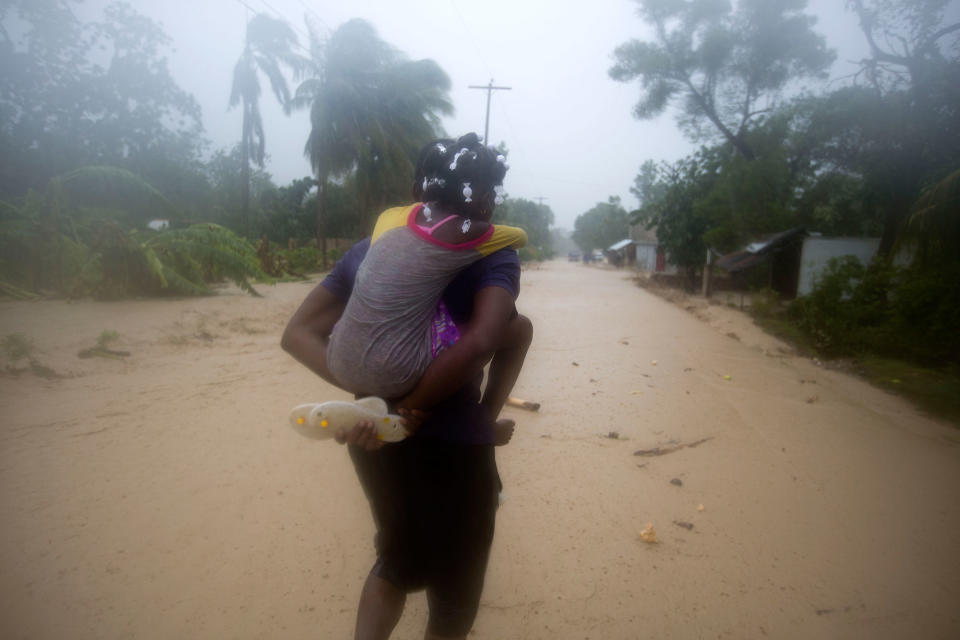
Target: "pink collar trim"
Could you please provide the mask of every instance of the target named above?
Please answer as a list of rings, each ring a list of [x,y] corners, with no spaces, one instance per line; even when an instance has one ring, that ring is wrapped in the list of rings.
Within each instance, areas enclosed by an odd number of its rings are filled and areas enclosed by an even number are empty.
[[[494,234],[494,225],[491,223],[486,231],[478,237],[472,240],[462,243],[453,244],[442,241],[434,237],[426,230],[416,223],[416,216],[423,207],[422,203],[412,208],[408,216],[407,227],[414,233],[429,243],[451,250],[467,250],[472,249],[486,242]]]

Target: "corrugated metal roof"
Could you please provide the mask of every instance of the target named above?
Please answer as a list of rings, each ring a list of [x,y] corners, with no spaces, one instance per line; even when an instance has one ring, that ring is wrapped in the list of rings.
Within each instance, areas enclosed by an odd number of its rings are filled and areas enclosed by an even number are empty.
[[[629,238],[617,242],[609,247],[608,250],[612,251],[616,251],[622,249],[634,242]]]
[[[797,227],[770,236],[766,239],[748,244],[745,249],[725,255],[716,261],[716,266],[731,272],[742,270],[752,266],[766,259],[767,254],[801,236],[805,234],[805,228]]]

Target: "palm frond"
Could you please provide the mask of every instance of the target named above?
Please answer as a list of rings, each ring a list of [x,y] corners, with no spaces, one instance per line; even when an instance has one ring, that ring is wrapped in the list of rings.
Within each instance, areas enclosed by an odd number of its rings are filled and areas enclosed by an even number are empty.
[[[104,165],[92,165],[78,168],[61,176],[56,180],[59,188],[76,204],[96,204],[119,205],[123,208],[136,207],[150,207],[166,213],[175,213],[176,208],[164,195],[147,181],[130,171],[119,167]]]
[[[921,261],[938,261],[954,255],[960,239],[960,168],[927,189],[914,204],[903,231],[896,244],[895,251],[905,246],[912,246],[918,248]]]
[[[166,231],[145,242],[145,248],[154,251],[158,256],[183,257],[203,266],[203,270],[213,275],[226,277],[236,283],[240,288],[254,296],[260,295],[249,282],[248,278],[258,278],[269,279],[262,271],[254,249],[247,241],[225,228],[214,224],[198,224],[185,229]],[[193,283],[195,287],[204,286],[195,277],[187,278],[182,270],[170,269],[164,271],[164,276],[172,286],[181,284],[177,278],[170,275],[171,271],[177,272],[179,278]],[[161,258],[165,267],[171,267],[174,260]]]

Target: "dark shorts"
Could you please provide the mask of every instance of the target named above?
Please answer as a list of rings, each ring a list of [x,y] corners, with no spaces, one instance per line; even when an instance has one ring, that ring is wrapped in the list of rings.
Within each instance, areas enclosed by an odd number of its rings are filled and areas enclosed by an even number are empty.
[[[399,443],[387,445],[377,452],[366,452],[351,445],[350,454],[371,507],[377,530],[375,542],[378,558],[371,572],[407,592],[425,589],[429,607],[429,632],[443,636],[464,635],[470,630],[477,612],[493,535],[500,485],[492,446],[451,444],[430,439],[412,438]]]

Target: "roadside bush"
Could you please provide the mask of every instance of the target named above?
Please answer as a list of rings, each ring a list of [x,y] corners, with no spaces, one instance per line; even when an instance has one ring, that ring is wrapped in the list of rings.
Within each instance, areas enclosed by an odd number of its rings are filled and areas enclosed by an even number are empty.
[[[309,273],[318,271],[322,269],[322,255],[320,250],[315,247],[308,246],[291,249],[285,249],[278,251],[282,262],[290,270],[297,273]],[[328,259],[330,259],[331,251],[328,251]]]
[[[750,307],[752,315],[764,317],[772,317],[778,315],[781,311],[781,303],[779,294],[771,288],[765,288],[752,293]]]
[[[924,271],[917,269],[904,270],[902,276],[893,292],[893,303],[889,320],[889,336],[897,349],[907,352],[916,360],[927,363],[960,362],[960,263],[932,271]]]
[[[894,266],[878,260],[865,267],[855,257],[832,260],[809,294],[794,301],[788,309],[788,317],[808,336],[819,351],[830,356],[845,356],[868,353],[931,364],[960,363],[960,335],[955,328],[960,325],[960,267],[956,265],[934,270]]]

